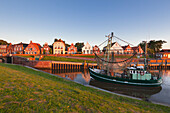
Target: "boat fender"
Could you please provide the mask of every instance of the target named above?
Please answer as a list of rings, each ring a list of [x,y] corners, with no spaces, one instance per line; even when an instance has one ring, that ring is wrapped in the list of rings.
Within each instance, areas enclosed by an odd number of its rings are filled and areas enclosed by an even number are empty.
[[[142,70],[140,74],[143,76],[144,74],[144,72]]]

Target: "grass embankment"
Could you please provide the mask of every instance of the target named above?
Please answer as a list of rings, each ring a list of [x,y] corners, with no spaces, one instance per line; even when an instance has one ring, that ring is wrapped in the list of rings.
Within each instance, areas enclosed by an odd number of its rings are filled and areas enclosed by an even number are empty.
[[[30,55],[26,56],[22,55],[16,55],[18,56],[28,58],[34,58],[34,55]]]
[[[91,58],[95,58],[95,55],[75,55],[73,54],[70,56],[79,57]],[[115,55],[115,58],[128,58],[132,56],[129,55]],[[105,57],[103,55],[99,55],[99,57]],[[110,59],[112,57],[110,54]],[[136,58],[138,57],[133,57]]]
[[[50,56],[45,56],[40,60],[46,60],[55,61],[59,61],[72,62],[81,62],[82,63],[86,61],[86,63],[95,63],[95,61],[85,60],[80,59],[66,58],[62,57]]]
[[[24,67],[15,65],[5,64],[0,63],[0,113],[5,112],[5,113],[12,112],[10,113],[17,112],[138,112],[153,112],[155,113],[170,112],[170,107],[163,106],[132,99],[127,98],[101,91],[78,84],[61,78],[55,77],[45,73],[37,71]]]

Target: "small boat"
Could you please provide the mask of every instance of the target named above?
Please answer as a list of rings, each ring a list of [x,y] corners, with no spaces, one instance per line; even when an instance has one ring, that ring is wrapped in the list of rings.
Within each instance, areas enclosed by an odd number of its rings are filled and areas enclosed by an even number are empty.
[[[108,37],[108,43],[106,47],[105,46],[106,50],[104,57],[105,58],[101,58],[96,54],[94,53],[96,57],[96,59],[99,69],[89,68],[90,76],[95,79],[98,80],[111,83],[115,83],[129,85],[140,86],[149,87],[153,87],[160,86],[162,83],[162,78],[160,77],[154,76],[150,73],[147,71],[146,58],[146,53],[145,55],[145,59],[144,66],[138,66],[134,65],[134,67],[128,67],[128,66],[131,62],[133,58],[137,53],[135,53],[129,58],[122,61],[116,61],[116,59],[114,57],[114,52],[111,51],[112,39],[114,37],[112,32],[111,37],[109,34]],[[110,55],[112,55],[111,57],[110,59]]]

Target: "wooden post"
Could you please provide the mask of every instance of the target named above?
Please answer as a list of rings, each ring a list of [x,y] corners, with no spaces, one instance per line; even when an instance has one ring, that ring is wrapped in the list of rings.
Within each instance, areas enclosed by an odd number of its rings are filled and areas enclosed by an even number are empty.
[[[86,68],[86,61],[84,61],[84,68]]]

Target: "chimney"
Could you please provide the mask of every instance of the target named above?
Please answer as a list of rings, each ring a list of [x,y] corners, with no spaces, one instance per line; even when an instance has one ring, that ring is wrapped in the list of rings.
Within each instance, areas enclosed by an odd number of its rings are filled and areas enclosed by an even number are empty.
[[[32,39],[30,42],[31,45],[32,41]]]

